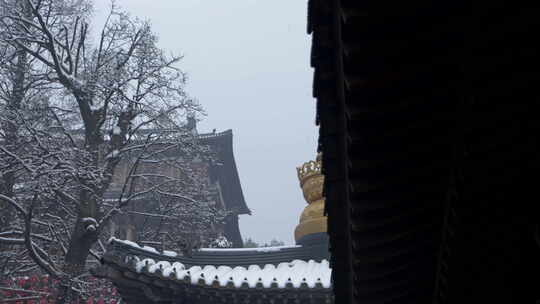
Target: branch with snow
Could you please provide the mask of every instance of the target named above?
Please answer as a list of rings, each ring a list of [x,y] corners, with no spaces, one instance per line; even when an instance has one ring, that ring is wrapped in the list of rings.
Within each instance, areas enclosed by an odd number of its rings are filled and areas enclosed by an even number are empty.
[[[0,194],[0,199],[7,203],[17,210],[17,211],[24,220],[25,226],[24,240],[26,247],[30,254],[30,255],[35,262],[50,275],[57,278],[63,278],[65,275],[60,271],[57,268],[50,260],[46,260],[47,254],[41,249],[37,249],[35,244],[31,238],[31,228],[32,212],[32,208],[27,211],[18,203],[14,200],[4,195]]]
[[[23,252],[44,270],[71,283],[85,271],[85,256],[99,257],[100,242],[109,232],[110,225],[115,223],[129,205],[132,210],[129,216],[146,218],[135,228],[143,241],[155,240],[178,247],[182,240],[199,237],[205,240],[216,236],[209,231],[222,223],[224,216],[215,206],[216,196],[208,182],[208,171],[190,166],[190,159],[204,150],[185,126],[186,115],[203,113],[199,103],[184,92],[186,76],[177,66],[182,57],[169,54],[157,46],[157,35],[152,31],[148,22],[133,18],[113,5],[95,46],[90,40],[89,11],[89,0],[55,1],[24,0],[2,2],[11,5],[0,18],[0,135],[9,134],[9,141],[0,141],[0,192],[3,202],[7,202],[19,215],[0,222],[0,231],[9,230],[13,224],[19,234],[0,235],[0,242],[16,245],[15,254]],[[141,200],[148,202],[144,207],[130,203]],[[62,272],[56,265],[62,263]],[[84,254],[73,254],[81,250]]]

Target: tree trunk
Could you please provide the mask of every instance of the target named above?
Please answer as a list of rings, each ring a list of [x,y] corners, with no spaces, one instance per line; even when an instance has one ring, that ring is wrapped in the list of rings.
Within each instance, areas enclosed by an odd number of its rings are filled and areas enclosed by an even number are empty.
[[[19,136],[19,127],[16,114],[19,110],[26,94],[26,92],[24,88],[26,79],[26,73],[28,69],[28,54],[21,47],[17,47],[16,52],[17,63],[14,67],[13,74],[11,96],[8,100],[6,118],[1,127],[4,134],[4,146],[11,150],[18,148]],[[0,179],[0,193],[9,197],[13,197],[13,190],[16,179],[15,170],[5,172]],[[0,218],[0,228],[8,227],[14,216],[12,208],[7,208],[4,202],[0,202],[0,210],[3,210],[3,214]],[[27,10],[25,11],[25,12],[28,17]]]
[[[63,271],[68,275],[69,279],[65,282],[61,282],[60,288],[56,303],[71,303],[80,296],[72,290],[73,279],[82,274],[86,271],[86,263],[92,247],[97,241],[98,237],[97,231],[87,231],[84,223],[79,219],[74,232],[71,237],[71,239],[63,267]]]
[[[71,236],[63,267],[63,271],[67,274],[69,279],[61,283],[61,285],[57,299],[57,303],[70,303],[80,296],[72,290],[73,279],[82,274],[86,271],[86,263],[92,247],[98,240],[99,228],[92,222],[84,219],[91,218],[95,220],[97,216],[97,202],[87,190],[81,190],[80,195],[80,204],[78,218],[73,232]],[[89,227],[94,224],[94,227]]]
[[[65,258],[63,269],[70,279],[65,282],[63,282],[57,298],[57,304],[70,303],[79,296],[72,288],[73,279],[86,271],[86,263],[92,247],[98,240],[100,229],[97,225],[98,209],[98,204],[97,197],[101,196],[106,189],[98,189],[98,186],[92,185],[86,185],[86,187],[81,188],[79,194],[79,208],[77,222],[74,230],[71,236],[69,246]],[[89,152],[92,157],[92,165],[98,168],[99,162],[99,146],[102,140],[101,136],[98,129],[96,116],[89,110],[89,99],[91,98],[85,91],[73,92],[78,101],[81,113],[85,126],[85,149]]]

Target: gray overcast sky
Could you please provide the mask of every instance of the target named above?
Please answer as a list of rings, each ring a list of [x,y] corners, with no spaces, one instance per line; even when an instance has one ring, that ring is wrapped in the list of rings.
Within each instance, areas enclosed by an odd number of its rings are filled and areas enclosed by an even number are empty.
[[[210,132],[214,127],[219,131],[233,129],[235,156],[246,201],[252,212],[251,216],[244,215],[240,217],[240,228],[244,238],[250,237],[259,242],[264,242],[276,238],[290,244],[294,243],[293,232],[302,210],[306,205],[300,190],[295,167],[315,157],[316,151],[317,128],[314,124],[315,102],[311,97],[312,71],[309,65],[310,38],[306,33],[306,0],[118,0],[118,4],[135,16],[150,20],[163,48],[185,56],[180,66],[189,76],[188,93],[198,99],[209,114],[199,125],[199,132]],[[106,0],[95,0],[95,30],[101,25],[110,2]]]

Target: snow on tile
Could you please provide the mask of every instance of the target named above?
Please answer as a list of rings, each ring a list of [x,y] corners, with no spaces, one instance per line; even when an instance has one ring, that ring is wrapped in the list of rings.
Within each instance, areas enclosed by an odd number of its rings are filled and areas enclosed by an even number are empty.
[[[287,288],[289,283],[294,288],[300,288],[304,282],[309,288],[315,288],[317,284],[321,284],[323,288],[331,288],[331,269],[327,260],[322,260],[320,263],[313,260],[306,261],[300,260],[294,260],[290,262],[281,263],[277,265],[268,264],[261,268],[257,265],[251,265],[247,268],[239,266],[233,268],[228,266],[217,266],[213,265],[193,266],[187,269],[184,264],[179,262],[157,261],[147,258],[140,260],[137,256],[132,256],[135,260],[135,271],[140,273],[144,271],[150,273],[155,273],[159,268],[164,277],[169,277],[172,273],[177,280],[187,280],[196,286],[202,278],[205,285],[210,286],[216,282],[223,287],[231,283],[237,288],[245,284],[252,288],[260,284],[265,288],[270,288],[274,282],[278,288]],[[155,248],[144,246],[140,246],[134,242],[112,238],[108,242],[116,241],[134,247],[155,253],[159,253]],[[269,249],[271,251],[278,251],[284,248],[293,248],[299,246],[280,246],[278,247],[238,249],[215,249],[215,251],[252,251],[255,249]],[[175,252],[165,250],[162,254],[166,256],[178,256]],[[204,251],[214,251],[214,249],[201,249]]]
[[[137,272],[141,272],[144,267],[150,267],[155,264],[155,262],[154,260],[149,258],[146,258],[137,262],[135,268]]]
[[[170,268],[173,266],[167,261],[160,261],[156,263],[147,268],[150,273],[154,273],[159,269],[161,269],[162,272],[165,269]]]
[[[176,280],[189,280],[194,286],[202,279],[205,285],[211,286],[215,281],[222,287],[231,283],[237,288],[241,287],[243,284],[247,284],[250,288],[256,287],[259,282],[264,288],[270,288],[274,282],[278,288],[286,288],[289,283],[295,288],[300,288],[303,282],[310,288],[315,288],[319,282],[324,288],[330,288],[331,284],[331,270],[328,261],[324,260],[320,262],[296,260],[286,263],[281,263],[276,267],[267,263],[262,269],[257,265],[252,265],[247,268],[239,266],[233,268],[226,266],[220,266],[216,268],[214,265],[198,266],[193,266],[188,269],[181,263],[177,262],[172,264],[167,261],[162,261],[156,262],[152,259],[144,259],[137,262],[135,266],[135,270],[140,273],[144,270],[149,273],[155,273],[159,269],[166,278],[175,273]]]
[[[175,257],[179,255],[176,252],[167,250],[163,250],[163,255],[171,257]]]
[[[300,245],[289,245],[287,246],[263,247],[255,248],[203,248],[199,249],[199,251],[206,252],[274,252],[279,251],[285,249],[298,248],[302,246]]]
[[[170,273],[177,273],[180,271],[181,271],[185,270],[185,266],[182,263],[176,262],[169,267],[164,269],[163,272],[163,276],[168,277],[172,274]]]
[[[165,256],[171,257],[175,257],[179,255],[177,253],[173,251],[165,250],[161,253],[156,249],[152,247],[148,246],[141,246],[134,242],[133,241],[125,240],[118,239],[114,237],[111,237],[108,241],[108,243],[115,242],[121,243],[135,248],[145,250],[145,251],[157,254],[161,254]]]
[[[141,248],[140,249],[150,252],[154,253],[159,254],[159,251],[152,247],[148,246],[144,246]]]

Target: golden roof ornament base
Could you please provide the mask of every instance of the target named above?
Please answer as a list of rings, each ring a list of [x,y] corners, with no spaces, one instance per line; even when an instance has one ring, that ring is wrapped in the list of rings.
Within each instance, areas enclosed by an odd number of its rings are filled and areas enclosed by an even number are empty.
[[[321,154],[319,153],[315,161],[310,161],[297,168],[297,172],[301,188],[305,199],[308,204],[305,208],[300,217],[300,221],[295,230],[295,240],[298,242],[304,236],[317,233],[327,232],[327,218],[324,214],[324,206],[325,200],[323,193],[324,175],[321,174]]]

